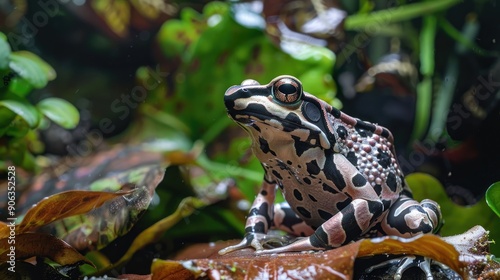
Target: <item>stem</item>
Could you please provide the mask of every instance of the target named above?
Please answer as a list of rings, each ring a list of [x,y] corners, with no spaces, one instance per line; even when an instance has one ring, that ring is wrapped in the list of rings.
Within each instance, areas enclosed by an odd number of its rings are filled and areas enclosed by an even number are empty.
[[[385,25],[396,22],[408,20],[425,15],[433,14],[433,13],[444,10],[462,1],[460,0],[443,0],[439,1],[429,1],[403,5],[398,7],[386,9],[370,13],[371,14],[358,14],[352,15],[346,18],[344,25],[345,30],[353,30],[365,28],[374,25]]]

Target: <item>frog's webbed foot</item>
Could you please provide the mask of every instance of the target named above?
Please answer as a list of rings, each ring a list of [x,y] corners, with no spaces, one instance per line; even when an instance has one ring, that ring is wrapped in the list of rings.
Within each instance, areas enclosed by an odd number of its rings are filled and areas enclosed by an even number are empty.
[[[385,268],[389,266],[396,266],[397,268],[394,274],[394,279],[398,280],[402,279],[403,273],[408,269],[416,266],[420,268],[425,275],[426,279],[430,280],[434,279],[431,270],[431,264],[440,266],[443,269],[450,269],[444,265],[429,258],[420,256],[414,256],[410,255],[396,258],[388,260],[376,265],[370,267],[365,271],[370,274],[373,270],[381,268]]]
[[[219,254],[222,255],[238,250],[243,249],[249,247],[253,247],[258,255],[259,253],[269,251],[264,249],[264,246],[272,244],[277,244],[280,246],[284,244],[289,243],[289,240],[284,236],[279,236],[274,234],[254,233],[247,233],[241,242],[235,245],[224,248],[219,251]]]

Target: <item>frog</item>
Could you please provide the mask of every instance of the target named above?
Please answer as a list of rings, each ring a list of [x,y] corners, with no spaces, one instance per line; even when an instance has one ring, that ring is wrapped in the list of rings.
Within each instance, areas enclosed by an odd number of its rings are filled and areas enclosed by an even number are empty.
[[[229,87],[223,97],[228,116],[250,135],[252,152],[260,162],[264,170],[264,178],[246,219],[245,236],[240,243],[222,249],[218,253],[223,254],[253,246],[257,255],[291,252],[320,251],[337,248],[359,239],[382,236],[396,236],[407,238],[427,233],[438,233],[443,222],[439,204],[427,198],[419,202],[414,199],[397,160],[392,133],[385,127],[352,117],[311,94],[304,91],[300,80],[291,75],[281,75],[263,85],[252,79],[245,80],[239,85]],[[288,245],[268,249],[264,247],[269,229],[278,229],[300,238]],[[279,188],[285,201],[275,204],[276,193]],[[429,276],[430,271],[423,271]]]

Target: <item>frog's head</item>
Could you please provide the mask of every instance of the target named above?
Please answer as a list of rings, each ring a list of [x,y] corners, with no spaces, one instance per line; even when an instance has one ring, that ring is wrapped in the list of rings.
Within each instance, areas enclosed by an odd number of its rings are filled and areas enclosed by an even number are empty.
[[[242,127],[252,135],[253,139],[264,139],[268,141],[280,141],[284,143],[288,140],[298,139],[302,142],[306,142],[310,146],[319,146],[325,149],[330,149],[334,144],[335,138],[332,133],[331,118],[339,110],[334,109],[325,102],[303,91],[302,84],[297,78],[290,76],[279,76],[266,85],[260,85],[256,80],[245,80],[240,85],[230,87],[226,92],[224,98],[226,108],[229,116]],[[263,136],[266,130],[267,135]]]

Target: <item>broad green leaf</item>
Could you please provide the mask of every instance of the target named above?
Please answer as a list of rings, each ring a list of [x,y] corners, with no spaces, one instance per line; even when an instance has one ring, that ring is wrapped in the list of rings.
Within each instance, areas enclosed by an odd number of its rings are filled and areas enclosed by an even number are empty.
[[[48,98],[41,101],[37,104],[37,107],[42,113],[44,115],[51,120],[64,128],[69,129],[76,127],[79,121],[79,113],[77,109],[73,105],[67,101],[59,98]]]
[[[4,36],[0,37],[0,69],[4,69],[8,67],[8,64],[10,59],[9,58],[11,54],[11,50],[9,45]]]
[[[44,72],[48,80],[49,81],[50,81],[54,80],[57,76],[56,72],[53,67],[37,55],[31,52],[27,51],[18,51],[13,54],[15,54],[31,60],[37,64]]]
[[[21,77],[25,80],[31,85],[35,88],[41,88],[45,87],[48,81],[50,76],[53,75],[46,67],[47,63],[43,64],[41,59],[34,59],[35,55],[33,54],[28,55],[28,52],[21,51],[10,54],[11,60],[9,63],[9,67]]]
[[[474,205],[470,206],[461,206],[454,203],[447,196],[442,185],[437,179],[430,175],[423,173],[412,173],[407,176],[406,179],[414,195],[415,199],[419,201],[423,199],[431,199],[435,201],[440,205],[444,221],[444,225],[440,233],[444,236],[449,236],[459,234],[479,224],[490,231],[490,238],[493,240],[500,240],[500,220],[488,206],[484,198]],[[499,246],[492,246],[491,252],[496,255],[500,254],[500,250]]]
[[[26,100],[20,99],[18,100],[0,100],[0,106],[4,107],[12,111],[18,115],[27,122],[31,129],[37,127],[40,121],[40,115],[37,109]]]
[[[489,207],[500,217],[500,182],[496,182],[490,186],[486,192],[486,201]]]

